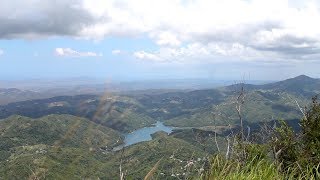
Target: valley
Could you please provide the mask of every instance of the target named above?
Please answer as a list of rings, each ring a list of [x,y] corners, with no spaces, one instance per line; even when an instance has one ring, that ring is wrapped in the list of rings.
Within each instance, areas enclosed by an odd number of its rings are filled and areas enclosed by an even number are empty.
[[[238,84],[211,89],[156,92],[152,90],[148,91],[119,93],[106,92],[98,94],[86,94],[67,96],[61,96],[8,103],[0,106],[0,177],[20,179],[24,177],[44,177],[48,179],[59,179],[63,177],[68,179],[91,178],[109,179],[113,177],[117,180],[119,166],[126,170],[128,179],[140,178],[146,175],[154,165],[158,163],[157,178],[173,179],[199,176],[209,162],[208,158],[219,151],[226,151],[227,136],[230,132],[239,129],[239,117],[236,110],[236,97],[243,86],[246,100],[242,104],[241,114],[245,127],[250,128],[252,134],[259,130],[261,124],[275,122],[280,119],[285,120],[294,127],[298,126],[297,122],[302,116],[297,104],[302,107],[308,104],[312,96],[318,94],[320,89],[320,80],[304,76],[263,85]]]

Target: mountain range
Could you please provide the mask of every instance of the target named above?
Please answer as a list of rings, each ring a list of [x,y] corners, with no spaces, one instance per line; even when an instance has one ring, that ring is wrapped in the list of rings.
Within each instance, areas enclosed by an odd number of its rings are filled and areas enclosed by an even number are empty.
[[[238,84],[212,89],[198,90],[190,91],[162,92],[154,93],[154,91],[130,92],[120,94],[106,93],[103,95],[90,95],[60,96],[46,99],[23,101],[0,106],[0,118],[5,118],[15,114],[36,118],[51,114],[69,114],[86,118],[103,125],[122,131],[131,131],[141,127],[150,125],[158,120],[163,121],[168,125],[182,127],[190,126],[195,127],[232,124],[237,124],[237,114],[235,110],[235,98],[242,86],[245,89],[246,97],[243,107],[243,115],[246,122],[251,123],[275,120],[276,119],[287,119],[285,120],[297,119],[301,117],[296,101],[303,107],[307,104],[311,97],[319,93],[320,87],[320,80],[301,75],[297,77],[277,82],[260,85]]]
[[[217,132],[217,139],[221,149],[225,149],[225,136],[228,130],[239,125],[239,117],[236,110],[237,100],[241,91],[244,95],[241,113],[245,126],[258,128],[257,124],[282,119],[286,120],[297,126],[297,122],[302,116],[297,104],[301,107],[307,106],[312,97],[318,94],[320,89],[320,80],[301,75],[287,80],[260,85],[253,85],[244,83],[210,89],[177,91],[157,90],[130,91],[123,93],[104,92],[103,94],[87,94],[36,99],[37,95],[30,97],[31,100],[8,103],[0,106],[0,177],[7,179],[35,178],[62,179],[96,178],[105,179],[117,179],[120,163],[123,163],[123,168],[127,170],[129,178],[142,178],[161,159],[158,175],[168,178],[188,173],[196,175],[201,166],[206,163],[207,153],[215,153],[217,149],[212,138],[213,133]],[[124,134],[146,126],[151,126],[157,121],[161,121],[168,125],[178,127],[169,135],[159,132],[153,135],[153,140],[132,145],[120,151],[112,151],[113,147],[123,143]],[[5,96],[21,93],[19,89],[1,90]],[[186,165],[191,162],[197,167],[192,171],[185,169]]]

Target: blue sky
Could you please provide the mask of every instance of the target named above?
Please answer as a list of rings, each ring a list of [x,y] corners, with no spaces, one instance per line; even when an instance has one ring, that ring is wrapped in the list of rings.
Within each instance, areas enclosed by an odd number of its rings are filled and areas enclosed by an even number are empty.
[[[126,81],[135,80],[170,79],[193,78],[206,78],[211,77],[209,69],[204,69],[201,63],[188,66],[181,64],[168,64],[166,63],[158,64],[142,61],[134,58],[131,54],[141,49],[153,51],[158,47],[150,40],[144,37],[126,38],[113,37],[98,41],[85,40],[69,38],[63,38],[59,37],[55,38],[30,40],[0,40],[0,46],[4,52],[1,56],[0,66],[2,79],[30,79],[47,78],[92,77],[120,80]],[[56,47],[60,47],[65,48],[70,47],[80,52],[85,52],[89,49],[97,54],[97,56],[58,56],[55,51]]]
[[[320,26],[317,22],[320,18],[320,4],[315,0],[300,1],[294,0],[227,0],[223,1],[213,0],[196,0],[192,1],[180,0],[139,0],[135,1],[117,0],[102,1],[94,0],[73,0],[67,1],[33,0],[29,2],[18,0],[1,0],[0,13],[0,79],[60,78],[69,77],[95,77],[121,80],[203,78],[220,79],[224,80],[239,79],[244,76],[253,80],[272,80],[283,79],[302,74],[319,77],[320,37]]]

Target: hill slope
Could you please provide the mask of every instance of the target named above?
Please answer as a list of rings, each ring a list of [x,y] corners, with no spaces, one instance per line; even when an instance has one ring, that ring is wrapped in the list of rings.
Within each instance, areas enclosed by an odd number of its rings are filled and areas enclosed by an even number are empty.
[[[111,129],[98,125],[83,118],[67,115],[50,115],[38,119],[34,119],[18,116],[12,116],[0,122],[0,143],[1,148],[0,155],[0,177],[6,179],[34,179],[38,178],[55,179],[118,179],[119,173],[119,163],[123,162],[123,169],[127,171],[128,178],[143,178],[158,160],[162,159],[159,167],[156,172],[157,176],[171,177],[172,173],[182,175],[183,172],[188,172],[190,176],[196,174],[196,169],[191,170],[184,167],[192,160],[195,168],[200,168],[204,161],[202,160],[205,155],[204,151],[193,145],[183,140],[169,136],[164,133],[159,132],[153,135],[153,141],[139,143],[116,152],[111,151],[104,148],[105,146],[112,147],[119,139],[120,135]]]
[[[146,92],[137,94],[119,95],[110,95],[101,97],[92,95],[66,96],[57,97],[46,99],[12,103],[5,106],[0,106],[0,118],[4,118],[14,114],[22,115],[35,118],[50,114],[68,114],[85,117],[95,122],[122,132],[127,132],[139,128],[153,124],[156,120],[165,121],[167,125],[183,127],[195,127],[219,125],[237,124],[237,114],[235,108],[235,100],[240,89],[244,87],[246,97],[242,110],[244,120],[248,123],[252,123],[282,119],[288,120],[295,119],[299,119],[301,115],[295,101],[299,102],[302,108],[312,96],[320,92],[320,80],[301,75],[297,77],[278,82],[261,85],[238,84],[221,88],[180,92],[150,93]]]
[[[309,77],[305,75],[301,75],[296,77],[277,82],[260,85],[242,84],[237,84],[229,86],[226,87],[227,90],[232,90],[237,89],[241,86],[248,90],[271,90],[277,92],[283,92],[292,93],[298,96],[301,96],[309,98],[320,92],[320,79],[317,79]]]
[[[94,123],[84,118],[68,115],[50,115],[37,119],[33,119],[21,116],[12,116],[4,120],[0,121],[0,144],[1,150],[9,150],[15,147],[32,145],[43,144],[60,147],[71,147],[92,148],[96,149],[102,147],[114,145],[121,137],[120,133],[114,130]]]
[[[12,115],[16,114],[33,118],[37,118],[51,114],[68,114],[87,118],[99,124],[121,131],[127,132],[139,128],[150,125],[157,122],[144,113],[145,107],[144,107],[133,99],[125,96],[115,96],[111,95],[107,97],[102,97],[94,95],[78,95],[76,96],[60,96],[47,99],[32,100],[7,104],[0,107],[0,118],[6,118]]]

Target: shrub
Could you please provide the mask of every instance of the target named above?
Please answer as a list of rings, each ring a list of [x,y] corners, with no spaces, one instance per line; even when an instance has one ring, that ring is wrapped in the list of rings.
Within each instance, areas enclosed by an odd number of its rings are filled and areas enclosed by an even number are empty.
[[[286,170],[294,164],[298,159],[298,145],[297,138],[294,132],[291,127],[289,127],[287,123],[285,121],[281,120],[279,121],[280,125],[280,126],[275,129],[271,140],[271,147],[274,155],[274,159],[278,162],[282,164],[282,169]]]
[[[301,156],[303,162],[309,165],[318,165],[320,161],[320,105],[316,97],[315,96],[312,100],[312,104],[310,108],[306,111],[304,118],[300,121],[302,130],[301,134],[302,138],[302,144],[303,152],[301,152],[302,158]]]

